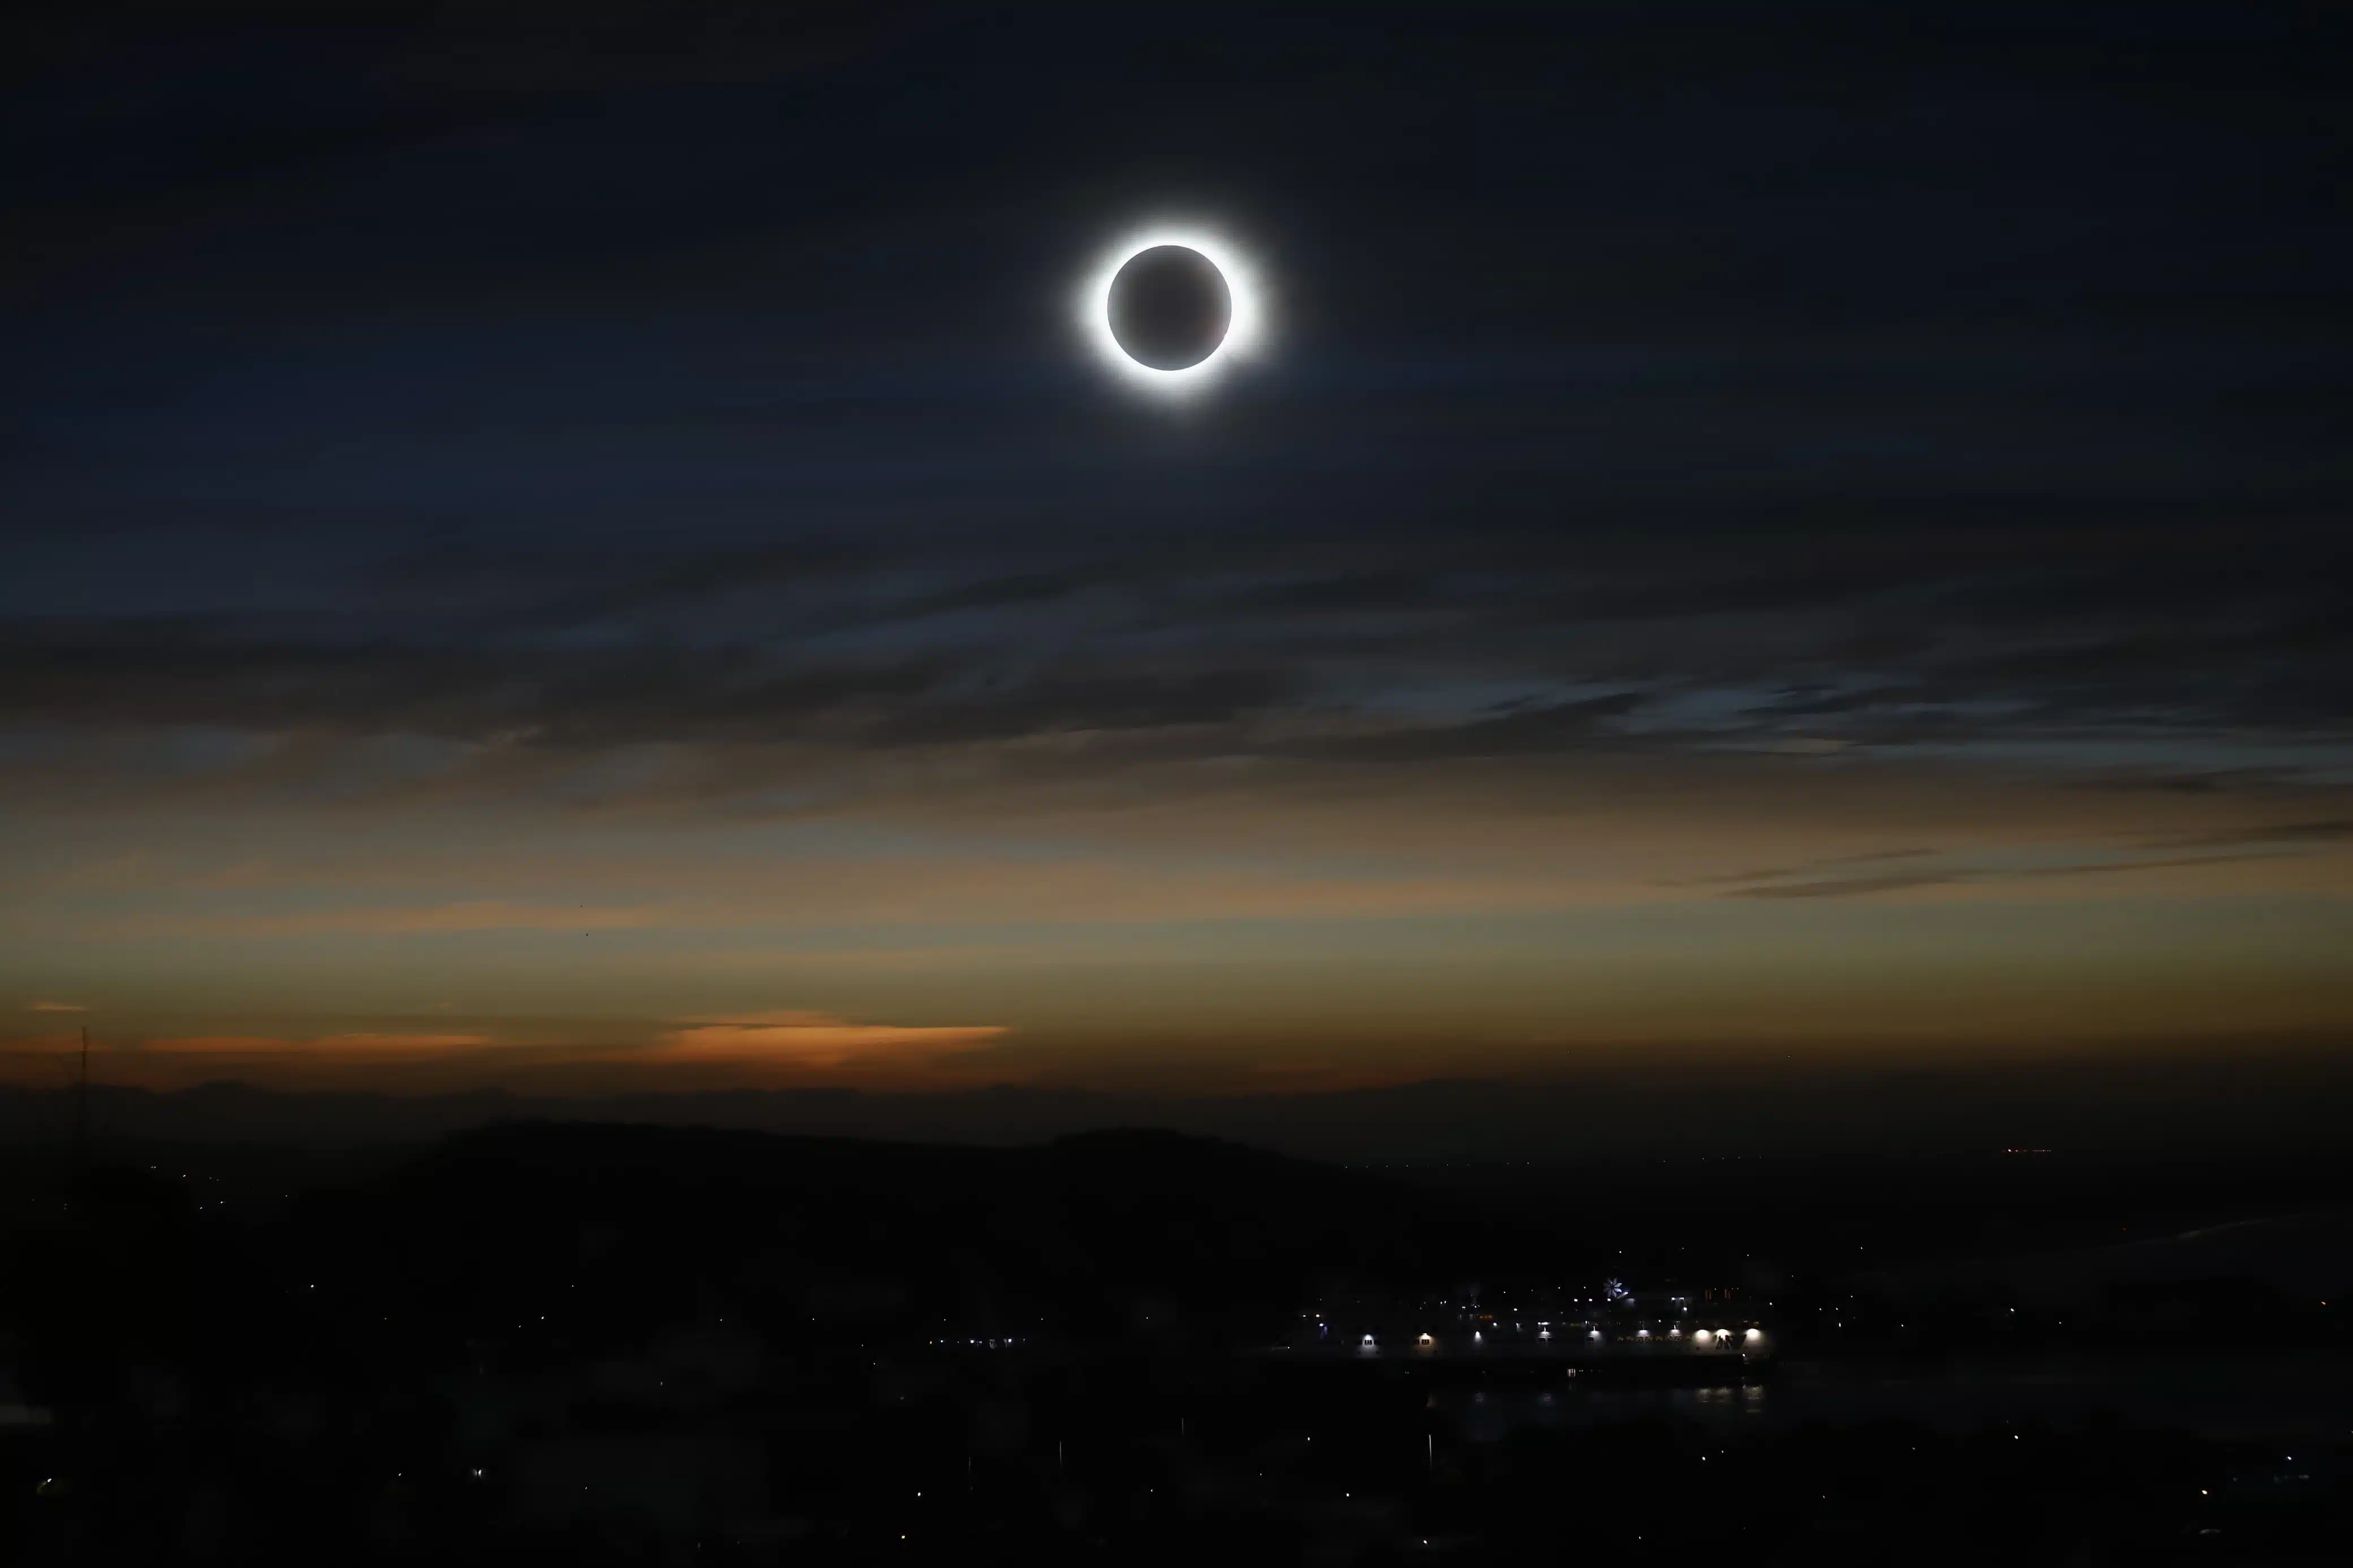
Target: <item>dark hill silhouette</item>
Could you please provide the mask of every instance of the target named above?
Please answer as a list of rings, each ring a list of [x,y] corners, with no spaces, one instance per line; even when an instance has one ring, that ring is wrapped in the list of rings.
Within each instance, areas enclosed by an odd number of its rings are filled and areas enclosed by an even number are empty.
[[[1874,1052],[1781,1066],[1715,1064],[1700,1073],[1681,1058],[1607,1058],[1546,1080],[1432,1080],[1324,1091],[1164,1094],[1017,1086],[937,1092],[881,1092],[834,1088],[660,1091],[576,1094],[531,1085],[411,1095],[349,1089],[290,1091],[225,1081],[162,1093],[108,1082],[121,1058],[94,1059],[90,1122],[101,1140],[337,1149],[419,1143],[511,1119],[740,1128],[779,1133],[1021,1147],[1095,1128],[1151,1124],[1318,1159],[1351,1162],[1639,1159],[1735,1153],[1781,1159],[1957,1157],[2024,1143],[2061,1148],[2078,1157],[2172,1160],[2346,1154],[2353,1116],[2353,1057],[2339,1041],[2251,1040],[2218,1054],[2156,1053],[2124,1076],[2108,1057],[2000,1058],[1971,1067],[1888,1072]],[[0,1089],[0,1145],[56,1143],[72,1119],[69,1094],[37,1086]]]
[[[623,1339],[685,1313],[737,1311],[780,1334],[892,1336],[936,1332],[1111,1334],[1153,1321],[1209,1333],[1262,1332],[1323,1284],[1419,1279],[1458,1257],[1527,1251],[1531,1243],[1470,1218],[1464,1200],[1233,1144],[1158,1131],[1103,1131],[1011,1150],[788,1137],[723,1130],[567,1123],[507,1123],[459,1134],[356,1189],[320,1194],[301,1207],[301,1256],[326,1258],[342,1289],[373,1293],[481,1332],[535,1323],[553,1299],[593,1277],[603,1321],[574,1328]]]

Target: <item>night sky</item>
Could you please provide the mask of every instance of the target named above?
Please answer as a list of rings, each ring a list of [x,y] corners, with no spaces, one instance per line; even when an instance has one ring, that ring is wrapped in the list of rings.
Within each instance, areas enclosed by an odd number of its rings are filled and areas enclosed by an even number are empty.
[[[2337,6],[1633,5],[968,15],[878,6],[282,6],[110,22],[68,8],[0,24],[6,418],[0,459],[0,1037],[6,1075],[56,1082],[55,1053],[89,1025],[114,1081],[377,1085],[1312,1088],[1562,1072],[1603,1062],[1920,1064],[2342,1048],[2353,1033],[2353,204],[2352,27]],[[1081,287],[1122,237],[1169,222],[1220,236],[1264,283],[1260,351],[1180,402],[1109,374],[1079,318]]]

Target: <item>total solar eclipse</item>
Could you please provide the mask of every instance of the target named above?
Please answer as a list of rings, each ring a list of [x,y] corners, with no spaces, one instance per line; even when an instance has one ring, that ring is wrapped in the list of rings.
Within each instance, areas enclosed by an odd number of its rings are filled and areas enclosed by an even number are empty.
[[[1219,383],[1231,362],[1255,356],[1264,347],[1264,290],[1250,252],[1204,224],[1164,224],[1135,229],[1097,256],[1075,299],[1082,331],[1098,351],[1104,366],[1131,389],[1147,395],[1184,400]]]
[[[1186,370],[1208,359],[1226,339],[1232,317],[1232,293],[1222,272],[1199,250],[1177,244],[1160,244],[1139,251],[1124,264],[1111,283],[1106,302],[1109,327],[1120,349],[1138,363],[1163,372]]]

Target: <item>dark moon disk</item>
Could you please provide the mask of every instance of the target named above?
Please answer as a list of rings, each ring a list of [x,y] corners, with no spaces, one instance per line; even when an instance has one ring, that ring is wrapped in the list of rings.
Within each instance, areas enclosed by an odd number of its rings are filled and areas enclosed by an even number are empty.
[[[1205,255],[1182,245],[1162,245],[1143,250],[1128,260],[1114,277],[1108,296],[1109,324],[1121,350],[1142,364],[1163,371],[1181,370],[1205,361],[1225,338],[1231,317],[1231,295],[1225,279]]]

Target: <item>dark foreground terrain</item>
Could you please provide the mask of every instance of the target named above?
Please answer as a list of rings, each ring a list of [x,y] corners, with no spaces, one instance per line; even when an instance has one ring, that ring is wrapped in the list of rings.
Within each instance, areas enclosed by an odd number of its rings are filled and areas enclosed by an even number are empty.
[[[996,1151],[632,1126],[509,1124],[353,1157],[250,1147],[120,1144],[78,1163],[47,1150],[7,1165],[0,1272],[0,1560],[14,1563],[1240,1561],[2339,1563],[2353,1545],[2353,1316],[2345,1303],[2353,1172],[2329,1160],[2124,1168],[2012,1157],[1874,1167],[1746,1163],[1350,1170],[1161,1133],[1105,1133]],[[1696,1372],[1272,1353],[1326,1300],[1531,1300],[1595,1289],[1614,1277],[1645,1291],[1683,1291],[1772,1322],[1778,1356]]]

